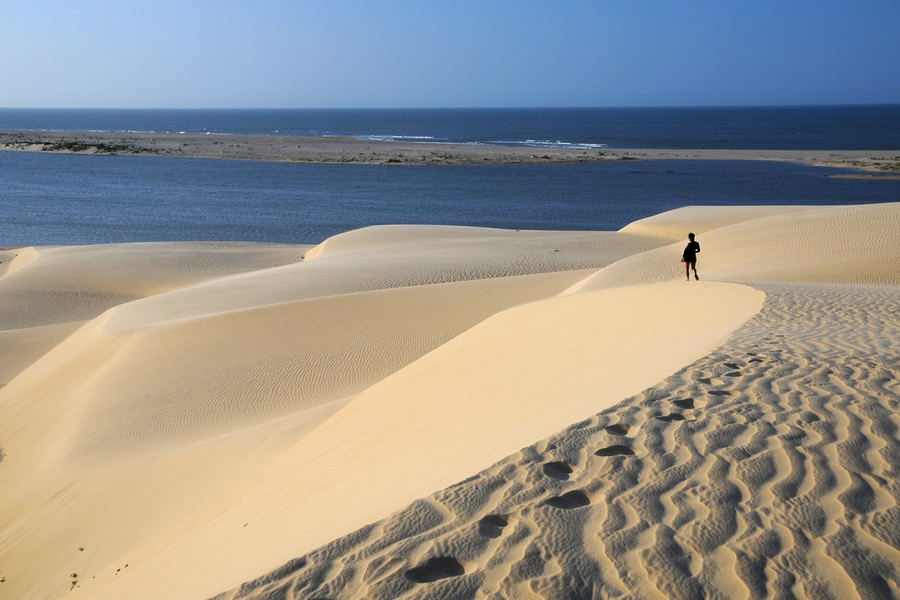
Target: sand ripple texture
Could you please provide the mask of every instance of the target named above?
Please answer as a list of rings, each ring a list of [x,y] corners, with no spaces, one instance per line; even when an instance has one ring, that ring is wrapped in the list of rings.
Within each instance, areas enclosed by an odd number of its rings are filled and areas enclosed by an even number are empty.
[[[668,599],[737,598],[884,599],[900,594],[900,443],[898,437],[900,398],[900,290],[896,286],[868,287],[763,284],[767,299],[762,311],[717,350],[641,394],[531,446],[484,471],[224,594],[217,599],[288,598],[651,598]]]
[[[493,314],[511,306],[553,296],[584,277],[580,269],[603,266],[629,254],[659,246],[660,241],[634,234],[569,232],[521,232],[460,227],[383,226],[345,233],[314,247],[240,244],[138,244],[10,250],[15,259],[0,283],[0,340],[16,357],[0,368],[10,382],[26,365],[32,368],[7,389],[7,394],[36,399],[54,397],[74,425],[58,436],[72,458],[121,457],[123,452],[167,452],[173,444],[189,444],[300,411],[317,409],[297,427],[308,428],[348,399]]]
[[[301,246],[269,244],[203,242],[191,243],[172,242],[168,243],[143,243],[58,247],[24,248],[0,252],[0,264],[2,279],[0,286],[0,330],[6,330],[88,320],[98,316],[108,309],[133,300],[173,291],[232,274],[266,269],[299,261],[305,249]]]
[[[898,366],[900,352],[900,203],[841,207],[690,207],[642,220],[618,232],[507,231],[461,227],[379,226],[338,235],[317,246],[186,243],[7,249],[0,254],[0,598],[203,599],[226,589],[223,598],[881,598],[899,595]],[[687,230],[699,233],[701,281],[685,282],[679,257]]]

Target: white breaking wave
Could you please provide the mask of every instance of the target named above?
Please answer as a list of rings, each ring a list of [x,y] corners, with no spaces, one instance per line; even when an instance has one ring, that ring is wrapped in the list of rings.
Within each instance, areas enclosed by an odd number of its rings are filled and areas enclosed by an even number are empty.
[[[608,144],[598,143],[585,143],[569,142],[557,140],[553,141],[547,140],[533,140],[529,139],[524,141],[497,141],[489,142],[489,144],[496,145],[519,146],[542,148],[556,148],[579,149],[595,149],[608,148]]]
[[[587,150],[609,148],[608,144],[600,143],[590,143],[570,142],[559,140],[537,140],[533,139],[523,140],[468,141],[462,140],[453,140],[445,138],[437,138],[433,136],[421,135],[368,134],[367,135],[323,134],[322,137],[352,137],[362,141],[385,142],[397,142],[443,144],[459,144],[481,146],[500,146],[546,148],[581,149]]]
[[[436,139],[432,136],[421,136],[399,135],[363,135],[356,138],[367,141],[398,141],[421,142],[432,142]]]

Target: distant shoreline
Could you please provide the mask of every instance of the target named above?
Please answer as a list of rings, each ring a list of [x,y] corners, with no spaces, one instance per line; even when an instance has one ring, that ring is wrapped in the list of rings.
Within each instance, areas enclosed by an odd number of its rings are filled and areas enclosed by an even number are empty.
[[[877,173],[900,174],[900,150],[784,150],[694,149],[555,148],[451,143],[367,140],[350,137],[327,137],[173,133],[142,133],[0,130],[0,150],[14,151],[112,155],[145,155],[212,159],[333,164],[442,165],[570,163],[665,159],[716,160],[757,160],[797,162],[810,165],[856,169]]]

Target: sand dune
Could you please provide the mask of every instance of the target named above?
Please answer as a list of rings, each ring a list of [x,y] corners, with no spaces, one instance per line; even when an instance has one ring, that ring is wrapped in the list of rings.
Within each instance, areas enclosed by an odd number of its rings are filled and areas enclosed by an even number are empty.
[[[381,226],[359,230],[336,236],[313,248],[306,249],[302,262],[236,274],[154,297],[144,302],[122,305],[116,310],[115,327],[136,327],[161,323],[168,320],[196,317],[285,302],[396,288],[593,268],[605,266],[623,257],[660,246],[660,240],[628,233],[604,232],[587,234],[579,232],[522,232],[462,227],[430,226]]]
[[[763,598],[889,598],[898,596],[898,500],[897,382],[900,294],[895,286],[878,288],[764,284],[767,301],[762,311],[715,351],[645,391],[514,454],[458,484],[438,492],[219,597],[224,598],[458,598],[481,597],[524,598]]]
[[[553,597],[885,597],[898,594],[897,369],[900,348],[900,204],[847,207],[689,207],[639,221],[618,232],[524,232],[455,227],[387,226],[348,232],[314,247],[243,244],[151,244],[5,250],[0,283],[0,489],[0,595],[18,598],[205,598],[220,592],[227,598]],[[687,230],[699,233],[701,282],[685,283],[679,257]]]
[[[697,222],[698,239],[702,244],[697,266],[702,278],[720,281],[751,282],[789,282],[851,284],[896,284],[898,277],[896,257],[900,256],[900,237],[896,233],[899,205],[893,204],[842,207],[816,207],[805,210],[768,208],[758,211],[737,210],[738,224],[721,226],[721,218],[732,210],[710,211],[713,229],[708,230],[710,221],[697,214],[700,206],[666,213],[657,228],[653,218],[622,230],[652,233],[674,231],[673,223],[682,217],[685,223]],[[660,248],[630,256],[611,265],[585,281],[578,289],[586,290],[666,280],[683,273],[683,267],[678,264],[685,242],[679,241]]]
[[[142,243],[134,244],[53,248],[26,248],[16,250],[0,287],[0,303],[2,307],[0,326],[4,330],[86,320],[96,317],[108,309],[133,300],[193,285],[231,273],[253,271],[296,261],[302,254],[302,249],[294,246],[206,243]]]

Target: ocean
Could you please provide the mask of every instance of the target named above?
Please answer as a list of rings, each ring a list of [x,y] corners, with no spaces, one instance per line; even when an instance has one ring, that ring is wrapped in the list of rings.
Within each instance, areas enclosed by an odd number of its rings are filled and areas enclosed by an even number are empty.
[[[146,241],[201,240],[317,243],[332,235],[364,226],[391,223],[447,224],[523,229],[616,230],[637,219],[685,205],[800,204],[845,204],[900,201],[900,182],[835,179],[829,175],[850,171],[781,163],[737,161],[637,161],[585,164],[406,167],[370,165],[320,165],[127,156],[91,156],[0,152],[0,246],[79,244]],[[536,146],[779,149],[900,149],[900,106],[842,107],[664,109],[315,110],[64,110],[0,109],[0,129],[238,133],[278,135],[346,135],[364,138]]]

